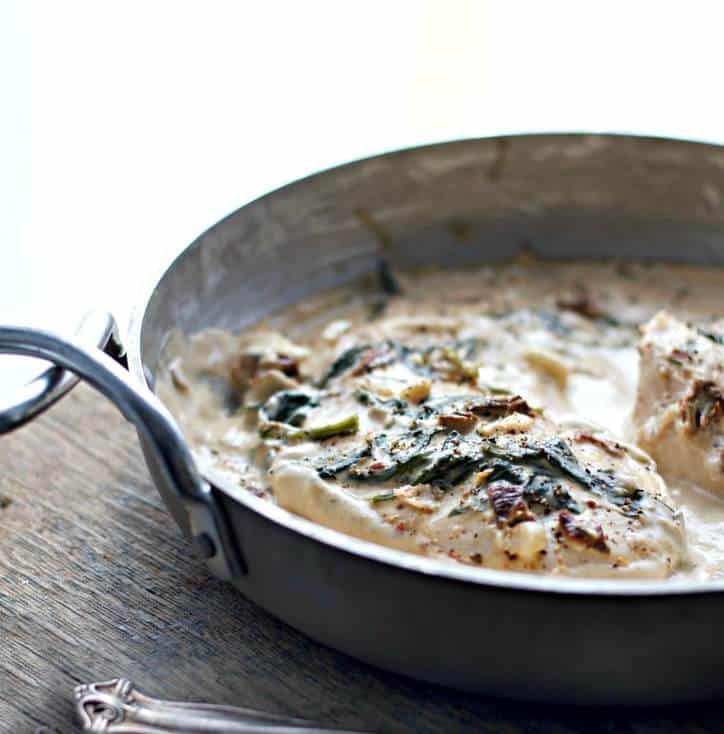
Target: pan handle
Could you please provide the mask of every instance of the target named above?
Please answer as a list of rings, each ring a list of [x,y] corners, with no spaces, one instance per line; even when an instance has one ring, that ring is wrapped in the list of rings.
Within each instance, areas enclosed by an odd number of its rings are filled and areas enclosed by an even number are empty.
[[[225,580],[232,580],[246,573],[246,567],[238,550],[226,517],[209,484],[201,478],[189,449],[178,427],[168,411],[150,390],[136,383],[122,366],[98,348],[87,348],[78,338],[68,339],[41,330],[0,325],[0,352],[43,359],[87,382],[111,400],[134,426],[150,448],[164,483],[176,496],[187,512],[192,541],[198,554],[204,559],[214,575]],[[47,387],[45,402],[26,400],[26,413],[16,412],[15,424],[19,425],[48,407],[73,385],[64,383],[66,389],[59,391],[63,377],[59,377],[55,390]]]
[[[33,380],[22,387],[20,391],[14,390],[12,395],[0,397],[0,435],[16,429],[46,410],[76,385],[79,379],[76,375],[52,364]],[[110,354],[120,362],[123,351],[118,339],[115,320],[110,314],[94,311],[85,316],[76,331],[76,338],[84,344],[94,345]]]

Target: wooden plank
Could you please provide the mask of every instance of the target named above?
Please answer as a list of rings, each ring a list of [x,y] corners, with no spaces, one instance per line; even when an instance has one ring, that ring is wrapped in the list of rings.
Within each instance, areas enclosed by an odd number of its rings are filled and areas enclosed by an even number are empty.
[[[378,671],[316,644],[268,615],[228,586],[209,577],[203,565],[193,559],[150,483],[133,430],[106,401],[82,386],[34,424],[0,440],[2,468],[0,514],[0,733],[32,732],[43,726],[61,734],[76,732],[71,694],[75,684],[123,676],[134,680],[142,692],[164,698],[243,705],[379,732],[536,732],[573,733],[721,732],[724,708],[721,704],[655,709],[580,709],[504,702],[450,691]]]

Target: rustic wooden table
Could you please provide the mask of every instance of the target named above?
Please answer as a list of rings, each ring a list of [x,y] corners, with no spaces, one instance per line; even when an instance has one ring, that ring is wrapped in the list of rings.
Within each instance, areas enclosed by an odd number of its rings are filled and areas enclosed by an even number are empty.
[[[724,732],[724,706],[715,704],[651,709],[584,709],[514,703],[457,693],[375,670],[313,642],[271,617],[229,587],[209,577],[202,564],[193,559],[150,483],[133,430],[107,401],[82,386],[35,423],[0,439],[0,722],[0,733],[55,732],[66,734],[77,731],[71,694],[74,685],[121,676],[133,679],[141,691],[157,697],[245,705],[375,732],[587,732],[690,732]]]

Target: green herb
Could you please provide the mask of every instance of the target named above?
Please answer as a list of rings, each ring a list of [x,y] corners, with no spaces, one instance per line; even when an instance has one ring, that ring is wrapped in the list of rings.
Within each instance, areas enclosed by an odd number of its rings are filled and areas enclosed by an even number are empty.
[[[354,394],[359,403],[366,406],[373,406],[388,409],[397,414],[407,414],[409,407],[409,402],[398,398],[391,398],[387,400],[383,400],[372,394],[366,391],[361,390]]]
[[[572,331],[571,327],[565,324],[558,315],[543,309],[539,309],[532,312],[538,319],[543,327],[549,331],[562,336],[569,335]]]
[[[327,424],[314,427],[289,433],[285,436],[289,440],[323,440],[335,436],[352,434],[357,432],[359,427],[359,422],[357,414],[353,414],[334,423]]]
[[[361,481],[372,480],[382,481],[386,480],[415,468],[426,462],[427,456],[423,454],[415,454],[404,460],[399,460],[394,462],[390,465],[378,470],[369,470],[365,472],[358,472],[353,469],[350,473],[350,477]]]
[[[480,464],[482,457],[478,454],[460,454],[460,446],[464,442],[459,432],[453,431],[444,442],[435,460],[424,470],[413,479],[412,484],[429,484],[444,490],[447,490],[465,481]]]
[[[328,371],[319,383],[319,387],[324,387],[331,379],[335,378],[353,368],[363,356],[365,370],[369,371],[388,365],[396,361],[401,361],[413,372],[421,376],[429,376],[431,373],[430,369],[421,365],[413,358],[420,354],[419,350],[415,350],[394,340],[389,340],[372,345],[368,344],[352,347],[343,352],[333,363]],[[364,354],[369,350],[370,354]]]
[[[330,380],[335,378],[352,368],[362,354],[370,348],[369,344],[352,347],[344,351],[333,363],[328,371],[322,379],[320,383],[320,387],[324,387]]]
[[[386,434],[378,435],[375,439],[375,447],[382,450],[384,457],[383,466],[374,469],[354,468],[350,471],[350,478],[361,481],[375,480],[382,481],[389,479],[417,467],[426,462],[428,457],[425,451],[434,433],[417,430],[405,437],[410,445],[401,451],[395,451],[401,440],[393,441],[388,441]],[[372,467],[378,462],[374,461]]]
[[[450,452],[440,456],[430,467],[422,472],[414,479],[413,484],[429,484],[444,490],[450,489],[466,480],[478,466],[480,461],[479,457],[459,456]]]
[[[369,501],[374,504],[385,502],[396,498],[396,493],[393,491],[388,491],[372,496]]]
[[[560,437],[544,442],[539,448],[541,455],[553,466],[595,495],[607,497],[609,501],[620,507],[628,514],[639,514],[639,508],[633,504],[641,499],[643,495],[642,489],[622,487],[613,473],[604,470],[594,471],[584,468],[578,461],[568,445]]]
[[[602,322],[610,326],[617,327],[622,326],[622,322],[614,317],[607,314],[603,314],[599,316],[598,315],[597,320]],[[626,324],[626,326],[630,326],[630,324]]]
[[[297,426],[302,424],[309,409],[319,405],[318,399],[312,395],[301,391],[283,391],[272,396],[263,407],[263,415],[269,420]]]
[[[416,350],[395,342],[389,341],[388,345],[395,349],[399,360],[403,362],[407,368],[419,376],[428,377],[432,376],[432,370],[419,362],[419,357],[430,351],[429,349],[421,350]]]
[[[348,470],[350,479],[361,481],[385,481],[396,477],[413,485],[428,484],[445,491],[466,481],[474,471],[488,470],[487,483],[502,480],[521,488],[526,501],[549,510],[565,509],[575,513],[583,511],[561,480],[567,478],[593,494],[607,499],[629,517],[640,514],[641,488],[623,485],[613,471],[589,468],[581,463],[563,438],[553,438],[540,442],[493,439],[482,440],[475,435],[465,437],[455,430],[448,433],[439,428],[421,428],[391,436],[385,433],[377,435],[372,444],[359,451],[318,466],[316,471],[325,479]],[[494,411],[525,410],[526,402],[516,396],[495,398],[477,395],[460,395],[431,400],[420,407],[417,418],[425,418],[453,405],[461,405],[467,410]],[[357,416],[352,416],[340,422],[287,434],[288,439],[305,438],[315,440],[355,432],[358,428]],[[700,398],[693,409],[696,421],[711,421],[721,408],[716,395],[713,400]],[[356,398],[364,405],[383,405],[408,414],[412,407],[402,400],[382,401],[366,392],[360,392]],[[437,435],[446,435],[445,439],[434,448],[432,442]]]
[[[317,466],[317,472],[321,479],[331,479],[343,471],[347,470],[362,459],[369,456],[371,452],[370,445],[359,451],[343,457],[332,463],[322,463]]]
[[[534,449],[553,466],[582,486],[591,490],[611,489],[606,482],[590,471],[586,469],[580,464],[568,445],[561,438],[555,438],[547,441]]]
[[[602,470],[590,470],[581,465],[567,444],[560,438],[547,440],[541,444],[530,444],[526,446],[512,446],[500,447],[491,442],[484,449],[489,453],[507,460],[518,459],[521,464],[536,467],[536,474],[550,474],[546,471],[545,464],[559,471],[593,494],[606,498],[621,509],[624,514],[634,516],[640,514],[639,502],[643,496],[643,492],[640,488],[622,486],[613,472]],[[575,502],[563,487],[538,479],[536,484],[531,484],[531,493],[536,496],[544,497],[548,503],[568,505]],[[521,479],[519,472],[522,468],[503,465],[499,470],[499,476],[513,481],[516,475]]]
[[[697,331],[700,335],[720,345],[724,346],[724,334],[720,334],[699,328],[698,327]]]
[[[383,315],[387,309],[388,305],[388,299],[381,299],[369,303],[367,317],[368,321],[374,321]]]
[[[388,262],[385,260],[379,260],[377,272],[382,291],[389,296],[396,296],[401,294],[402,290],[397,280],[392,272]]]
[[[451,347],[443,347],[442,351],[442,355],[445,360],[450,363],[455,370],[459,379],[471,382],[475,382],[477,378],[477,366],[470,364],[466,364],[461,358],[457,351]]]
[[[532,473],[524,487],[524,497],[533,504],[540,504],[554,510],[565,509],[577,514],[581,513],[581,507],[564,487],[554,477],[541,473]]]

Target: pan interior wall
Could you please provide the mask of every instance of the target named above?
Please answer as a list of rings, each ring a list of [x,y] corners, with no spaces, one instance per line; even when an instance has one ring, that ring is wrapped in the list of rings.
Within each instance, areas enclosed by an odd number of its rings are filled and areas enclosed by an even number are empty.
[[[568,135],[531,135],[455,142],[396,152],[342,166],[293,183],[240,209],[205,232],[178,257],[159,282],[143,314],[140,345],[146,375],[152,380],[166,335],[175,327],[189,334],[210,327],[239,330],[283,306],[354,279],[371,270],[381,257],[400,268],[434,265],[452,267],[507,259],[526,247],[543,258],[611,258],[724,264],[724,148],[680,141],[622,136]]]

